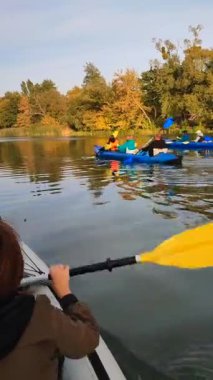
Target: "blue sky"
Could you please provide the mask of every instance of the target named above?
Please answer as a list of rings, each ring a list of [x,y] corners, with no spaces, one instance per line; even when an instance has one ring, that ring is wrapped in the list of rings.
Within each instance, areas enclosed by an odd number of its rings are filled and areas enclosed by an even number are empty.
[[[97,66],[108,81],[112,79],[113,74],[117,71],[128,67],[136,69],[139,73],[148,68],[150,59],[157,57],[152,41],[153,37],[165,39],[169,38],[176,42],[182,40],[188,36],[188,26],[200,23],[205,27],[202,33],[203,44],[208,47],[213,47],[213,0],[111,0],[1,0],[0,5],[0,96],[6,91],[20,90],[20,82],[29,78],[34,82],[39,82],[45,79],[52,79],[57,85],[60,91],[65,93],[75,85],[80,85],[84,75],[83,68],[86,62],[92,62]]]

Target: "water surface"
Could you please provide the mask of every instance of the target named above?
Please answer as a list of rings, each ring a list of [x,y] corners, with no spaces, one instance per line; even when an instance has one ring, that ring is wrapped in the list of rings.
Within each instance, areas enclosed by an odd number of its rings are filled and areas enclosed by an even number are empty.
[[[123,166],[115,162],[96,161],[93,156],[93,143],[103,143],[103,139],[83,138],[74,139],[0,139],[0,215],[13,224],[25,242],[32,248],[48,263],[64,262],[74,266],[102,260],[108,257],[116,258],[133,254],[151,249],[166,238],[181,231],[207,222],[213,219],[213,179],[213,155],[195,152],[185,153],[182,167],[154,166],[145,165],[131,166]],[[213,379],[213,302],[211,293],[213,273],[212,269],[193,271],[180,270],[150,265],[144,265],[115,271],[111,273],[100,273],[74,278],[71,283],[73,290],[79,297],[90,304],[103,330],[103,334],[125,373],[128,379],[161,379],[152,369],[156,369],[171,379]]]

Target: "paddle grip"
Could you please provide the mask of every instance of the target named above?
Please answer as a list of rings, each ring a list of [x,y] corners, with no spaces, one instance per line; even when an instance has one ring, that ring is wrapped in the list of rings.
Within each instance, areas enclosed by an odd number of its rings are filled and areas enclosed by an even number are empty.
[[[133,257],[128,257],[119,259],[111,260],[109,257],[106,261],[88,265],[78,267],[70,269],[70,275],[71,277],[88,273],[96,272],[105,270],[112,271],[112,269],[125,266],[136,264],[136,260],[135,256],[131,256]]]

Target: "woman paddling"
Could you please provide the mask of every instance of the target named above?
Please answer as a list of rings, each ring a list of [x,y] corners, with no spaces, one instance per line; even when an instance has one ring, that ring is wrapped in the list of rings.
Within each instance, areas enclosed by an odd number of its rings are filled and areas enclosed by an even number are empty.
[[[58,298],[63,311],[52,306],[49,300],[45,295],[39,296],[35,299],[33,295],[19,291],[20,282],[23,277],[24,264],[18,237],[14,230],[6,223],[0,220],[0,380],[56,380],[58,376],[59,360],[64,356],[76,359],[81,358],[95,350],[99,340],[99,330],[97,324],[88,307],[78,301],[69,287],[69,266],[57,265],[50,268],[50,273],[52,280],[52,286]]]
[[[148,151],[150,157],[154,156],[160,153],[167,153],[168,151],[168,149],[164,139],[163,138],[162,134],[158,134],[153,138],[155,139],[151,139],[146,145],[144,145],[141,149],[142,152],[146,152]]]

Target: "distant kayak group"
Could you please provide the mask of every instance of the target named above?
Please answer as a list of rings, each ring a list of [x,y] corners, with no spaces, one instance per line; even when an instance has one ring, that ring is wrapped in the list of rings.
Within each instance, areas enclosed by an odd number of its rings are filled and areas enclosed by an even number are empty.
[[[132,135],[127,136],[126,140],[124,144],[119,144],[118,138],[117,137],[118,133],[116,130],[109,138],[108,142],[105,146],[100,148],[100,151],[108,151],[121,153],[132,154],[142,154],[146,152],[148,152],[149,157],[152,157],[157,155],[160,153],[167,153],[168,149],[162,133],[158,133],[143,146],[139,149],[135,140]]]
[[[200,130],[197,130],[196,133],[196,138],[192,142],[198,143],[205,142],[213,142],[213,138],[209,136],[202,134],[204,133]],[[191,142],[190,137],[187,131],[185,130],[184,129],[182,136],[177,138],[178,142]]]
[[[184,144],[193,143],[213,143],[213,138],[209,136],[205,136],[201,130],[196,130],[196,136],[195,140],[190,140],[190,136],[186,130],[184,130],[181,137],[179,137],[175,140],[163,139],[163,131],[161,131],[152,138],[144,145],[138,150],[137,144],[132,135],[127,136],[125,143],[120,145],[117,137],[118,133],[116,130],[110,137],[106,145],[102,147],[102,151],[112,151],[116,152],[133,154],[137,154],[145,152],[149,152],[148,153],[150,157],[154,156],[160,153],[167,153],[169,148],[171,148],[171,143],[179,143],[177,144],[186,143]]]
[[[188,135],[187,131],[183,131],[183,133],[181,137],[176,140],[166,140],[166,145],[171,149],[192,150],[212,150],[213,148],[213,138],[209,136],[205,136],[201,130],[197,130],[199,131],[196,131],[196,139],[194,140],[190,140],[189,133]]]
[[[161,133],[157,134],[154,138],[150,139],[144,146],[139,149],[135,140],[132,135],[127,136],[126,140],[124,144],[119,144],[116,131],[110,136],[108,141],[106,145],[102,147],[98,146],[95,146],[95,153],[98,158],[102,159],[115,160],[122,161],[127,164],[136,163],[148,163],[153,164],[157,163],[164,164],[181,164],[182,157],[172,153],[168,153],[168,148],[162,134]]]
[[[175,140],[164,139],[163,134],[163,129],[139,149],[137,143],[132,135],[127,136],[125,143],[119,145],[118,132],[116,131],[112,133],[107,142],[103,147],[95,146],[95,151],[96,157],[103,159],[123,161],[126,163],[151,163],[174,164],[180,164],[182,161],[182,156],[172,152],[169,152],[169,149],[183,150],[184,149],[190,150],[207,149],[213,149],[213,139],[203,134],[201,130],[196,131],[196,139],[191,142],[187,131],[183,131],[183,135]]]

